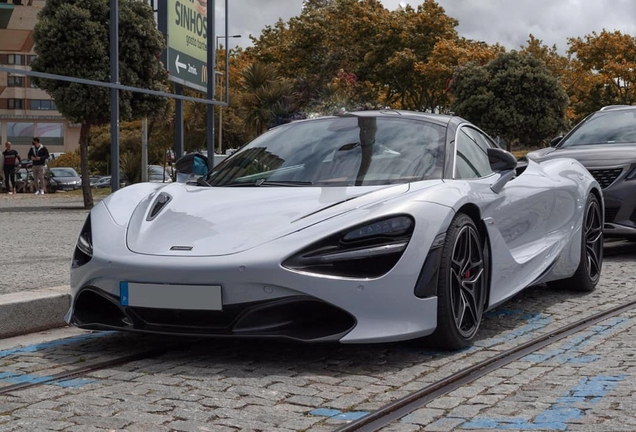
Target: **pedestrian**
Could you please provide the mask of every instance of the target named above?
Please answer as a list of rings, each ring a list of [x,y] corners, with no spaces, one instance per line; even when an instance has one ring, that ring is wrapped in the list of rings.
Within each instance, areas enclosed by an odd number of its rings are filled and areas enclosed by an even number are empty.
[[[45,190],[44,169],[46,160],[49,156],[49,153],[46,147],[41,144],[39,138],[33,138],[33,147],[29,150],[28,157],[33,163],[33,175],[36,188],[35,195],[45,195]]]
[[[15,188],[16,182],[16,166],[22,161],[18,153],[15,149],[12,149],[12,143],[8,141],[5,144],[5,149],[2,153],[4,158],[3,171],[5,186],[8,194],[12,194],[16,192]]]

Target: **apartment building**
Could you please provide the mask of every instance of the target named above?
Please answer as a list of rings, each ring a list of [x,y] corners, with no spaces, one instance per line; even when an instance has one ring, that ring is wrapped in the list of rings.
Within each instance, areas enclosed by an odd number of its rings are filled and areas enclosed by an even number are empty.
[[[46,92],[34,86],[30,77],[16,73],[0,72],[0,135],[3,150],[5,141],[11,141],[22,157],[26,157],[32,138],[39,137],[42,143],[52,152],[67,152],[75,150],[79,145],[80,126],[67,121],[56,109],[55,104]],[[38,13],[45,4],[45,0],[0,0],[0,65],[22,70],[29,70],[31,62],[36,55],[33,50],[34,44],[32,36]]]

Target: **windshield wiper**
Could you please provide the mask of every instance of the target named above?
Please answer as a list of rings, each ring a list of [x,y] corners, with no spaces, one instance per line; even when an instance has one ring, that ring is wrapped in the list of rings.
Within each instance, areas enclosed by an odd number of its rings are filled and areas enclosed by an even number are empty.
[[[212,187],[212,185],[205,180],[204,181],[204,176],[202,176],[197,179],[196,184],[200,186]]]
[[[315,183],[308,181],[296,181],[286,180],[270,181],[262,179],[252,182],[240,182],[222,185],[219,186],[224,187],[247,187],[270,186],[283,186],[287,187],[310,186]]]

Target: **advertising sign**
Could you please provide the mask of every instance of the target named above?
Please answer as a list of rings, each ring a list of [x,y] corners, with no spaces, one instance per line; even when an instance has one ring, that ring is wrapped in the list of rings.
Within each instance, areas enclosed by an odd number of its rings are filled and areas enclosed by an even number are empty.
[[[207,87],[209,73],[207,65],[207,0],[168,0],[160,2],[159,17],[160,30],[167,35],[167,49],[163,59],[172,81],[205,92]]]

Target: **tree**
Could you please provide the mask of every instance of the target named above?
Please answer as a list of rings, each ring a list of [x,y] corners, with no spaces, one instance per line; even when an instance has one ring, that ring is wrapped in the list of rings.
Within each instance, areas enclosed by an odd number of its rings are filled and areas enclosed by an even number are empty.
[[[33,35],[37,57],[31,65],[34,71],[56,74],[106,82],[110,81],[109,32],[109,0],[48,0],[40,12]],[[163,36],[156,28],[153,12],[147,2],[140,0],[119,0],[120,14],[119,36],[120,58],[120,82],[125,85],[155,90],[165,90],[167,74],[159,60],[159,56],[164,46]],[[59,111],[70,121],[81,123],[80,142],[82,185],[85,208],[92,208],[93,202],[89,183],[88,148],[91,127],[110,123],[110,101],[108,88],[38,78],[35,83],[53,97]],[[161,112],[166,102],[164,98],[133,92],[121,91],[120,96],[120,115],[122,120],[140,118]]]
[[[636,37],[622,33],[618,31],[610,32],[603,30],[599,35],[595,32],[582,38],[569,38],[569,48],[568,52],[573,58],[572,73],[576,80],[577,85],[573,87],[571,92],[575,111],[579,118],[599,109],[604,105],[623,104],[630,105],[636,103]]]
[[[452,107],[454,112],[479,126],[492,135],[502,137],[507,141],[509,151],[514,140],[525,146],[535,146],[566,128],[565,115],[568,98],[557,78],[553,76],[543,62],[535,58],[514,51],[501,54],[484,66],[473,63],[460,68],[455,75],[450,87],[455,97]]]
[[[258,135],[262,134],[268,128],[287,122],[298,113],[298,107],[296,103],[293,83],[286,79],[280,78],[274,66],[260,63],[254,63],[241,72],[240,82],[244,91],[239,102],[244,111],[246,124]]]

